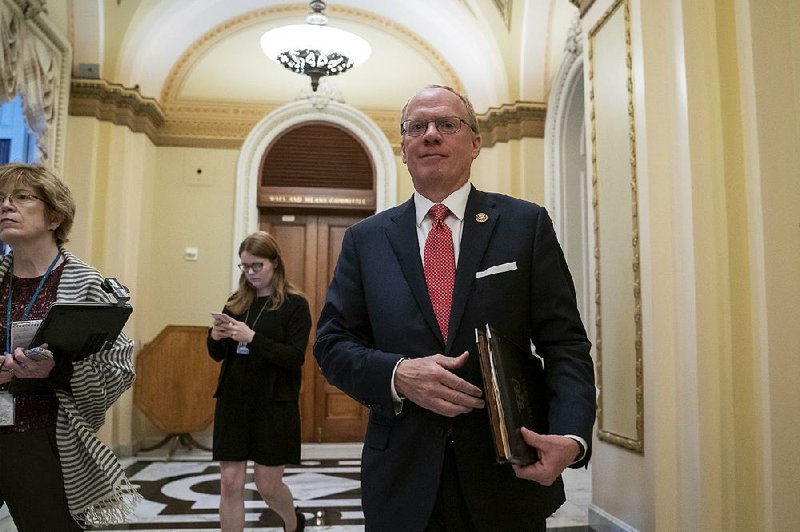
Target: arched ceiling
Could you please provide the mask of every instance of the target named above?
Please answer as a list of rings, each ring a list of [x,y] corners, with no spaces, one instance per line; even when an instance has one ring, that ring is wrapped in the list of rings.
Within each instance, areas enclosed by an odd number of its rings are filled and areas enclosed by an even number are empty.
[[[330,0],[326,12],[332,25],[357,33],[368,40],[374,50],[369,60],[356,70],[329,79],[347,103],[363,109],[398,110],[419,87],[429,83],[447,83],[463,88],[479,112],[521,99],[544,101],[563,44],[574,7],[569,0]],[[290,72],[269,61],[260,50],[258,40],[265,30],[288,23],[303,23],[309,11],[308,3],[273,0],[123,0],[99,2],[92,0],[75,0],[73,24],[74,63],[104,61],[103,79],[129,87],[137,86],[143,96],[182,102],[211,101],[280,104],[296,99],[309,85],[308,78]],[[97,6],[98,16],[85,16],[92,5]],[[508,8],[512,18],[507,26],[502,9]]]
[[[308,77],[291,73],[262,54],[258,45],[261,36],[265,31],[286,24],[294,23],[308,12],[306,7],[279,9],[270,8],[253,11],[226,21],[205,34],[182,54],[170,71],[162,87],[160,100],[170,102],[179,100],[206,99],[259,101],[282,103],[294,99],[298,93],[310,86]],[[392,87],[399,94],[413,93],[418,87],[414,81],[421,79],[463,87],[452,66],[422,39],[391,20],[381,19],[370,13],[349,8],[345,10],[331,10],[328,15],[336,18],[336,27],[357,33],[373,45],[373,52],[365,64],[347,73],[328,80],[349,99],[358,101],[359,107],[377,109],[386,107],[386,91],[377,91],[375,80]]]

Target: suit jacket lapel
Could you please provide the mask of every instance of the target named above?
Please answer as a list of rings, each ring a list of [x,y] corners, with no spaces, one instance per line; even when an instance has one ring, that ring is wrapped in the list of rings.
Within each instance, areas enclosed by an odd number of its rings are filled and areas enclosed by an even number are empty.
[[[431,329],[437,336],[440,342],[444,345],[444,340],[435,317],[428,293],[421,259],[416,227],[416,216],[413,196],[404,206],[398,215],[392,218],[386,228],[387,237],[398,260],[401,269],[421,312]]]
[[[479,191],[473,186],[468,199],[464,216],[464,223],[460,246],[449,324],[447,352],[450,350],[464,312],[480,262],[488,246],[499,215],[495,207],[495,202]]]

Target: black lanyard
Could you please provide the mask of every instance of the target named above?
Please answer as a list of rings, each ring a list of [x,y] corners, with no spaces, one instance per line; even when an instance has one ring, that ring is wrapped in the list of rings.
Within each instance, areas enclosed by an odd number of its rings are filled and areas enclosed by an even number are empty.
[[[10,353],[11,345],[11,330],[12,308],[13,282],[13,262],[9,269],[9,283],[6,322],[6,342],[5,353]],[[49,275],[57,263],[62,254],[59,251],[39,283],[26,307],[20,320],[25,320],[28,316]]]

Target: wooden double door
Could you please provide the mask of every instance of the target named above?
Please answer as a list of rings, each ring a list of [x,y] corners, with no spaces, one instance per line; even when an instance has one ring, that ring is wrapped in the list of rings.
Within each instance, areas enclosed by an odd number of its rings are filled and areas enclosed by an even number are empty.
[[[312,328],[303,368],[300,401],[302,440],[306,442],[352,442],[363,441],[369,411],[359,403],[328,383],[320,371],[312,352],[317,321],[325,301],[326,294],[339,254],[345,230],[365,216],[304,214],[262,214],[260,218],[260,228],[272,234],[280,245],[286,267],[288,280],[302,289],[309,303],[312,317]]]

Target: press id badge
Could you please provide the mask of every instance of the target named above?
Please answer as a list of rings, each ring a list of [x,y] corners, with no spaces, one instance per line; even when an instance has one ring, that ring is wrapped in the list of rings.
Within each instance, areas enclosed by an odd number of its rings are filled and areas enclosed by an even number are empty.
[[[248,348],[246,343],[243,342],[238,344],[237,348],[236,353],[242,355],[248,355],[250,352],[249,348]]]
[[[15,396],[7,391],[0,391],[0,426],[13,426],[15,423]]]

